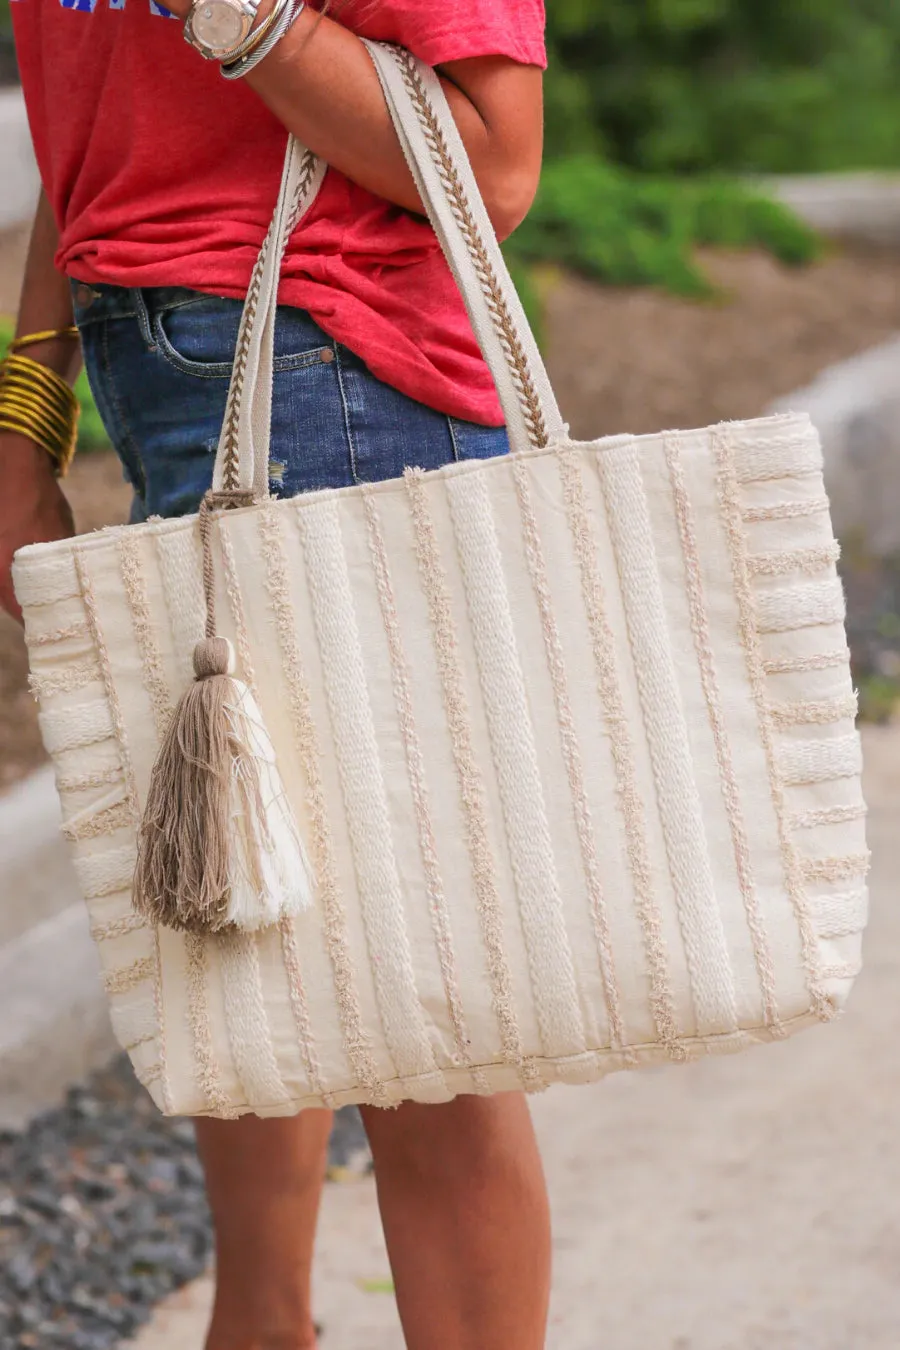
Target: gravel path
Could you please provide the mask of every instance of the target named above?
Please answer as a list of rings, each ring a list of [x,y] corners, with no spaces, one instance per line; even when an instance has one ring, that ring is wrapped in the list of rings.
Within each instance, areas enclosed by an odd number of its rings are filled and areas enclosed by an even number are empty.
[[[69,1093],[65,1106],[40,1117],[24,1133],[0,1133],[0,1350],[109,1350],[144,1324],[162,1299],[206,1271],[212,1254],[209,1218],[191,1122],[162,1118],[123,1060]],[[368,1162],[361,1125],[355,1112],[340,1114],[331,1143],[330,1164],[335,1177],[360,1176]]]

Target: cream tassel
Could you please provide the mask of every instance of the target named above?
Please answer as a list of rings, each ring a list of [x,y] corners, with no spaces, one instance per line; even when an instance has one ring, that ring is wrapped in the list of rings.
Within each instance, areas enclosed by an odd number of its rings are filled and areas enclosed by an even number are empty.
[[[153,769],[146,807],[139,831],[133,894],[134,908],[153,923],[185,931],[212,933],[235,928],[252,932],[277,924],[282,918],[299,914],[312,905],[314,877],[278,771],[274,749],[255,699],[247,685],[234,677],[234,651],[224,638],[209,637],[196,646],[193,661],[196,679],[179,703]],[[201,514],[206,565],[208,628],[212,626],[212,588],[208,504]]]

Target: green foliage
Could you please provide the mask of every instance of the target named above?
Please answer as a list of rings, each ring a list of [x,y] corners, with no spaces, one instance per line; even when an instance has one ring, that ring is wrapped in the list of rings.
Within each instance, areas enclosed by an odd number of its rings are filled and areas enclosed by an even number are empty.
[[[79,452],[88,452],[109,447],[109,440],[90,390],[86,375],[82,372],[75,386],[75,391],[81,405],[81,413],[79,423],[78,446]],[[0,358],[5,355],[8,345],[14,334],[14,325],[10,319],[0,317]]]
[[[537,201],[528,219],[507,245],[508,254],[521,265],[551,260],[611,284],[651,284],[682,294],[701,297],[710,295],[712,287],[694,259],[697,245],[717,245],[732,248],[763,247],[788,264],[804,264],[818,255],[819,239],[783,207],[734,182],[717,178],[684,178],[640,175],[611,165],[596,157],[584,155],[550,162],[546,167]]]
[[[623,165],[652,172],[750,172],[815,171],[900,165],[900,0],[645,0],[556,0],[547,8],[552,61],[548,78],[548,148],[552,157],[594,150]]]

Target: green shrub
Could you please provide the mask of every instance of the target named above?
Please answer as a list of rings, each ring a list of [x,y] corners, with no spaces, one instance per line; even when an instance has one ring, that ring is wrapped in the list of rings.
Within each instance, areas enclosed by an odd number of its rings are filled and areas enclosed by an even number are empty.
[[[602,153],[614,162],[650,172],[783,172],[900,166],[900,2],[891,0],[638,0],[554,0],[547,8],[551,58],[547,89],[549,155],[557,157],[587,150]]]
[[[74,389],[81,406],[81,413],[79,422],[78,449],[83,452],[109,448],[109,440],[90,390],[85,373],[82,371]],[[6,353],[8,345],[14,334],[14,325],[10,319],[0,318],[0,359]]]
[[[698,245],[717,245],[732,248],[763,247],[788,264],[803,264],[817,257],[820,246],[817,237],[786,208],[734,182],[718,178],[646,177],[611,165],[596,157],[587,154],[548,162],[533,211],[507,245],[507,252],[519,265],[551,260],[613,285],[653,284],[684,295],[707,296],[713,289],[694,259]]]

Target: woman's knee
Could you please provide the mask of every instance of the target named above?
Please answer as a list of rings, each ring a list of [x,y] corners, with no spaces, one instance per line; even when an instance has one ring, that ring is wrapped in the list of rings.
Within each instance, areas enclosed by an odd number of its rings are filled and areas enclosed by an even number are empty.
[[[361,1109],[378,1173],[401,1174],[408,1183],[428,1188],[438,1185],[463,1183],[476,1188],[481,1180],[494,1180],[513,1174],[533,1174],[540,1165],[529,1112],[525,1098],[515,1093],[489,1098],[461,1097],[443,1105],[404,1104],[395,1111],[381,1111],[371,1107]]]

